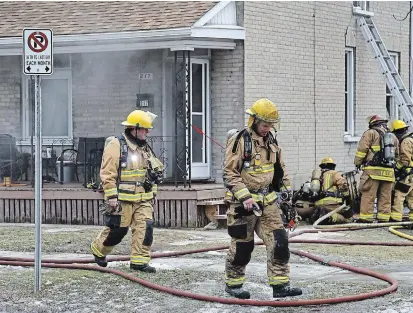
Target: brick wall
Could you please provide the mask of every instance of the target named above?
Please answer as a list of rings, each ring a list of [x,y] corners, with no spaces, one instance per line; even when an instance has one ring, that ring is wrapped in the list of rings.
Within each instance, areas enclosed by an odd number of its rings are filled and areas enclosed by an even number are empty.
[[[372,114],[385,114],[385,82],[379,71],[379,67],[364,42],[361,31],[357,29],[356,20],[352,13],[352,2],[252,2],[245,2],[244,11],[244,25],[246,29],[245,52],[245,106],[249,105],[259,97],[269,97],[279,106],[281,118],[281,129],[279,133],[279,141],[285,152],[288,170],[292,175],[295,188],[311,175],[311,171],[323,156],[329,155],[337,161],[339,170],[349,170],[353,168],[352,161],[357,143],[343,143],[345,117],[344,87],[345,77],[344,51],[346,44],[345,33],[354,31],[355,35],[356,61],[356,135],[360,135],[366,128],[365,117]],[[391,15],[401,18],[409,11],[409,2],[371,2],[371,10],[375,12],[374,20],[389,50],[401,52],[401,74],[408,85],[409,35],[409,19],[399,23]]]
[[[21,83],[22,72],[21,61],[21,57],[13,56],[8,56],[6,57],[0,57],[0,133],[7,133],[19,137],[21,134],[21,124],[20,117],[21,105],[20,101]]]
[[[233,51],[229,50],[213,50],[211,58],[211,109],[212,131],[212,137],[224,146],[226,142],[226,137],[228,130],[235,128],[241,130],[244,124],[243,118],[244,116],[244,61],[244,46],[242,41],[238,41],[236,47]],[[224,150],[212,143],[212,177],[218,181],[222,181],[222,170]]]

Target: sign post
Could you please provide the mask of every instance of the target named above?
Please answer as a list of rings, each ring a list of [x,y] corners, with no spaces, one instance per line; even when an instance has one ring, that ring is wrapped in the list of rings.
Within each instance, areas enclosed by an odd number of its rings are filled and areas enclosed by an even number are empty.
[[[53,72],[53,35],[51,29],[23,29],[23,72],[27,75],[31,75],[31,82],[33,82],[33,75],[35,84],[34,90],[35,104],[35,287],[34,285],[35,292],[39,292],[41,284],[41,233],[42,211],[42,161],[41,157],[42,145],[42,116],[41,93],[41,75],[51,75]]]

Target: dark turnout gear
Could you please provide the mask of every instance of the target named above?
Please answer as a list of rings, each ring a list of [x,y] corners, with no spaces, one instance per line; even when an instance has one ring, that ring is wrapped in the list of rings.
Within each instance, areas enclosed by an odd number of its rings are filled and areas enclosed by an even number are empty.
[[[279,191],[285,191],[290,192],[291,187],[282,157],[282,152],[275,139],[274,135],[270,133],[265,137],[259,136],[254,130],[257,116],[274,116],[274,121],[279,117],[275,105],[265,100],[262,109],[259,103],[255,103],[254,114],[246,112],[251,115],[250,124],[242,133],[236,133],[228,140],[225,155],[223,173],[224,184],[228,188],[225,199],[228,206],[227,217],[228,232],[231,238],[231,243],[225,264],[226,272],[225,279],[227,292],[235,297],[246,299],[250,296],[249,292],[242,288],[245,278],[245,269],[251,258],[251,254],[254,248],[254,230],[264,242],[267,252],[267,272],[269,284],[275,286],[289,284],[289,259],[288,236],[284,228],[279,202]],[[243,204],[252,200],[258,204],[261,216],[245,209]],[[279,179],[280,190],[274,187],[273,181],[275,174]]]
[[[376,121],[371,122],[370,129],[364,132],[358,146],[354,161],[357,168],[363,166],[363,173],[360,179],[359,189],[361,194],[360,211],[360,220],[366,222],[373,222],[374,214],[374,202],[377,196],[378,208],[378,213],[377,217],[379,221],[385,222],[389,221],[390,215],[391,199],[392,187],[395,180],[394,167],[389,165],[391,161],[382,162],[384,158],[383,137],[389,132],[385,123],[380,123],[380,119],[376,118]],[[394,154],[397,159],[399,151],[397,138],[393,136]]]

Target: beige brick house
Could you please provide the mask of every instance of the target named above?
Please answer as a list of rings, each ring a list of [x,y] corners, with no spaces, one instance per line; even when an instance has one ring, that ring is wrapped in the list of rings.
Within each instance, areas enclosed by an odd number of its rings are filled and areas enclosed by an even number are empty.
[[[306,179],[322,157],[328,155],[337,160],[339,170],[350,170],[358,139],[366,127],[365,118],[368,114],[397,115],[378,65],[367,48],[353,14],[353,2],[267,2],[263,1],[177,2],[19,2],[0,2],[0,133],[10,134],[20,139],[19,144],[27,150],[30,140],[32,116],[28,88],[28,77],[22,74],[22,28],[51,28],[54,33],[54,74],[43,79],[42,89],[44,112],[43,134],[45,147],[60,138],[76,141],[79,137],[105,137],[121,132],[120,123],[130,111],[142,105],[160,116],[153,131],[155,149],[167,164],[167,177],[173,181],[179,168],[175,160],[181,156],[181,165],[189,156],[192,181],[221,181],[223,149],[216,143],[224,145],[227,131],[232,128],[241,128],[244,123],[244,109],[259,97],[269,97],[279,106],[281,117],[280,143],[285,151],[287,166],[296,188]],[[365,9],[371,13],[387,47],[392,53],[405,83],[409,85],[411,17],[399,22],[409,11],[411,2],[369,2]],[[189,86],[184,84],[179,69],[183,56],[187,64]],[[181,96],[179,101],[179,92],[189,92],[189,100]],[[191,107],[189,116],[185,116],[185,104]]]

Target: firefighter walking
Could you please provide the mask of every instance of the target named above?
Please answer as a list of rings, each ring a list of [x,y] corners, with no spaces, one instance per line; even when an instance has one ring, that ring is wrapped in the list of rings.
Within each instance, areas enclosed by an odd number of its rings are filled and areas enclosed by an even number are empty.
[[[149,265],[150,257],[150,250],[153,239],[153,210],[152,203],[157,191],[157,183],[161,182],[163,166],[156,157],[146,141],[146,137],[156,115],[139,110],[135,110],[129,114],[126,120],[121,124],[126,127],[123,135],[119,137],[108,138],[103,154],[100,174],[107,206],[107,211],[105,215],[105,227],[91,244],[91,249],[97,264],[103,267],[107,266],[106,257],[128,232],[130,226],[132,234],[132,239],[130,261],[130,269],[153,273],[157,270]]]
[[[377,218],[379,222],[388,222],[390,218],[392,186],[395,180],[394,170],[395,160],[398,154],[398,139],[389,130],[387,123],[388,121],[377,114],[367,118],[369,129],[364,132],[358,146],[355,156],[354,163],[358,169],[363,168],[363,173],[360,179],[359,187],[361,195],[360,212],[359,221],[369,223],[373,222],[374,216],[374,202],[377,196],[378,211]]]
[[[260,99],[253,104],[251,108],[245,111],[250,115],[247,127],[234,135],[228,140],[225,155],[223,174],[224,184],[228,190],[225,199],[228,206],[227,217],[228,232],[231,238],[231,245],[226,259],[225,274],[226,292],[237,298],[250,299],[250,293],[242,287],[245,281],[245,269],[251,258],[251,254],[254,248],[254,230],[263,241],[267,250],[267,269],[268,281],[273,290],[273,297],[297,296],[302,294],[301,289],[289,287],[289,262],[290,254],[288,244],[288,235],[284,227],[278,202],[280,198],[272,184],[273,179],[278,177],[284,191],[291,192],[290,182],[286,173],[281,151],[274,136],[270,131],[278,121],[278,111],[274,103],[267,99]]]
[[[410,209],[409,220],[413,222],[413,174],[412,170],[413,166],[413,133],[409,131],[408,125],[403,120],[395,120],[391,126],[391,131],[395,134],[399,141],[399,157],[396,164],[396,183],[394,187],[394,195],[391,213],[391,221],[400,222],[402,221],[403,215],[404,201],[406,200],[408,208]]]
[[[334,160],[330,157],[324,157],[319,164],[320,170],[316,169],[313,171],[312,178],[312,186],[318,186],[318,191],[315,190],[318,195],[315,202],[314,212],[310,220],[313,223],[322,216],[334,210],[342,205],[344,199],[349,196],[347,181],[339,172],[335,170],[336,164]],[[335,213],[326,220],[322,222],[326,224],[342,224],[352,222],[353,211],[348,209]]]

